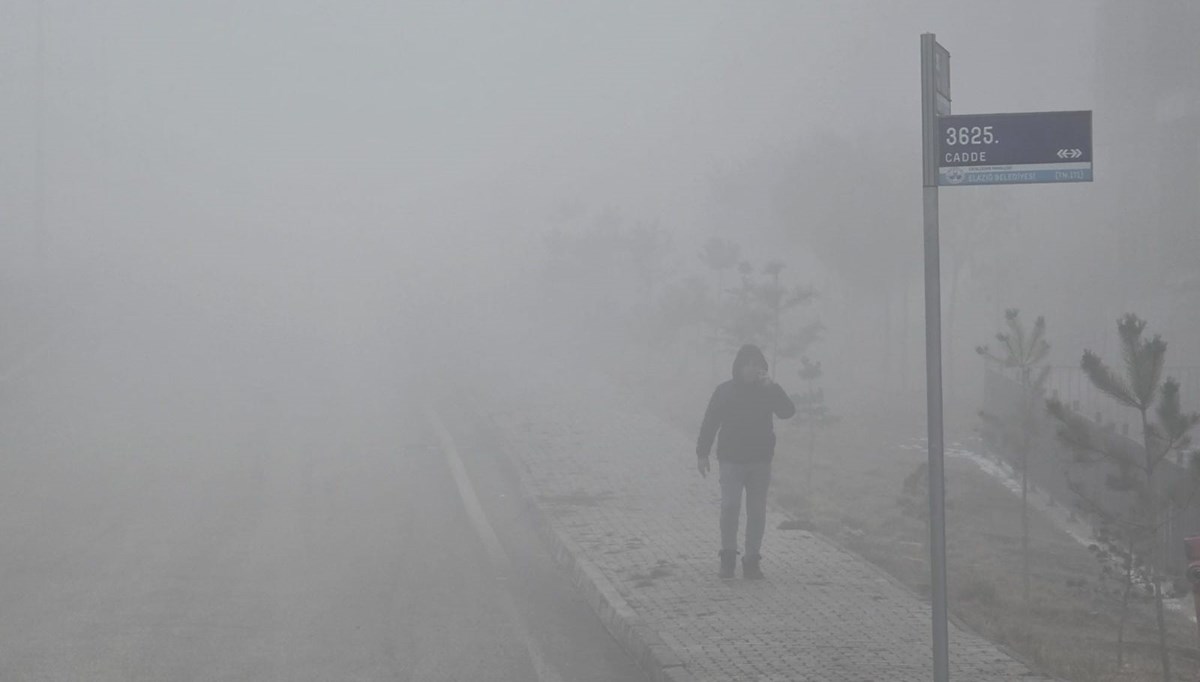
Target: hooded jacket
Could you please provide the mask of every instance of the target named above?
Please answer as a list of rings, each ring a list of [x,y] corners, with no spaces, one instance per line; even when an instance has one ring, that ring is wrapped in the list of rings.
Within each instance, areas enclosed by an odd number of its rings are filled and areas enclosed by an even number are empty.
[[[761,350],[756,346],[747,344],[738,351],[732,367],[733,378],[719,385],[715,390],[708,404],[701,427],[696,450],[698,456],[707,457],[716,439],[718,460],[741,461],[770,461],[773,457],[776,440],[773,427],[773,417],[788,419],[795,415],[796,410],[793,402],[777,383],[764,384],[744,381],[739,374],[746,363],[754,363],[767,370],[767,362]]]

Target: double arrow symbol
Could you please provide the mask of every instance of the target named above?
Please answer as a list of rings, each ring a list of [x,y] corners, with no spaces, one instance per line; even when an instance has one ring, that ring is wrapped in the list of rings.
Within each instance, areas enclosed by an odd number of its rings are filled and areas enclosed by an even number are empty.
[[[1073,159],[1081,157],[1083,153],[1080,149],[1076,148],[1074,149],[1062,149],[1058,150],[1057,155],[1060,159]]]

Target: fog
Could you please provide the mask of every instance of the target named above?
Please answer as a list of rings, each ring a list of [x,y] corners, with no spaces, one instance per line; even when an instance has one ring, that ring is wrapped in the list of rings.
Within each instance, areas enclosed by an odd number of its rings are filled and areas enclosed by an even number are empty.
[[[108,2],[0,0],[0,391],[4,407],[4,477],[31,491],[7,504],[14,517],[82,496],[80,515],[121,494],[193,495],[196,509],[252,495],[290,453],[347,430],[384,428],[387,411],[464,391],[486,393],[543,356],[608,373],[618,381],[649,374],[665,400],[703,407],[714,378],[724,379],[738,341],[712,320],[739,275],[705,266],[699,255],[712,238],[734,242],[758,278],[768,261],[782,261],[781,283],[816,293],[787,317],[788,333],[822,325],[803,355],[822,364],[824,394],[836,413],[891,410],[919,417],[925,390],[918,35],[932,31],[951,53],[954,113],[1094,110],[1094,183],[950,189],[941,192],[942,290],[947,413],[954,426],[969,431],[979,406],[984,367],[974,348],[993,341],[1009,307],[1047,318],[1053,366],[1077,366],[1084,348],[1117,358],[1116,318],[1136,311],[1172,344],[1168,365],[1191,366],[1200,350],[1195,274],[1197,79],[1194,66],[1154,70],[1153,50],[1182,65],[1199,16],[1182,0],[1130,7],[1114,0],[695,3]],[[778,359],[780,383],[799,391],[798,356]],[[181,471],[192,481],[231,477],[216,489],[164,483]],[[32,525],[30,546],[55,545]]]
[[[15,291],[35,280],[64,308],[91,296],[125,298],[129,285],[169,306],[172,294],[223,311],[259,296],[268,310],[291,304],[311,309],[319,325],[324,306],[351,300],[370,318],[383,319],[440,291],[451,301],[467,290],[492,289],[539,265],[540,238],[566,209],[589,215],[612,209],[629,221],[655,222],[671,233],[682,254],[713,234],[736,240],[752,254],[775,252],[796,263],[812,263],[812,233],[847,233],[815,222],[857,222],[850,263],[885,264],[898,278],[911,280],[920,270],[913,181],[918,158],[918,84],[911,62],[915,34],[935,29],[953,51],[955,111],[1005,111],[1095,108],[1095,7],[1090,3],[1056,3],[1033,14],[986,3],[844,3],[835,10],[815,4],[771,4],[758,7],[602,4],[515,8],[371,4],[263,3],[251,9],[225,5],[6,3],[5,242]],[[1007,205],[1013,218],[1047,226],[1071,215],[1119,171],[1114,168],[1093,186],[983,192],[945,198],[946,241],[985,230],[980,204]],[[808,283],[832,277],[853,282],[848,263],[817,263],[796,274]],[[789,206],[772,214],[763,194],[785,192]],[[38,83],[37,12],[41,13],[43,82]],[[849,201],[871,215],[834,217]],[[735,197],[720,194],[721,184],[743,186]]]

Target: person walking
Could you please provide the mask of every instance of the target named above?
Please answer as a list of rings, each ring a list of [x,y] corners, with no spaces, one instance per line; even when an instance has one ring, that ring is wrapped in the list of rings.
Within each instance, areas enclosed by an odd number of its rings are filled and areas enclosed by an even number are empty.
[[[796,413],[795,405],[783,389],[769,377],[767,359],[757,346],[748,343],[739,349],[733,363],[732,378],[716,387],[708,404],[701,426],[696,449],[698,472],[705,477],[710,469],[710,452],[716,439],[721,497],[720,526],[721,541],[719,576],[723,579],[733,579],[736,565],[738,527],[744,489],[746,501],[745,553],[743,557],[743,578],[762,579],[761,548],[765,527],[766,505],[776,438],[772,418],[789,419]]]

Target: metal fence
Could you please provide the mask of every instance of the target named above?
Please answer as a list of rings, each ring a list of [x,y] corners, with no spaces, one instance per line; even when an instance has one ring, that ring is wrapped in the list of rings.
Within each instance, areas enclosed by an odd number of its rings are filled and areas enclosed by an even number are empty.
[[[1120,440],[1131,449],[1141,450],[1139,415],[1131,408],[1123,406],[1094,387],[1078,367],[1055,367],[1047,381],[1047,396],[1056,395],[1078,414],[1103,425],[1112,423],[1127,437]],[[1073,505],[1077,498],[1068,485],[1067,464],[1072,458],[1068,448],[1057,439],[1057,423],[1044,411],[1039,411],[1036,421],[1033,458],[1028,462],[1031,480],[1060,503]],[[993,365],[985,371],[983,410],[1000,418],[1011,418],[1021,401],[1022,389],[1014,372]],[[1164,568],[1171,574],[1177,574],[1185,564],[1182,543],[1184,537],[1200,534],[1200,499],[1194,499],[1191,504],[1170,517],[1164,529],[1168,562]],[[1077,468],[1070,477],[1085,487],[1098,500],[1115,509],[1128,502],[1125,494],[1108,490],[1107,477],[1112,471],[1110,465],[1101,464],[1091,467]],[[1200,367],[1171,367],[1163,373],[1180,381],[1184,410],[1197,410],[1200,406]],[[1169,479],[1184,475],[1174,462],[1164,462],[1163,475]],[[1012,454],[1000,452],[1004,457]]]

